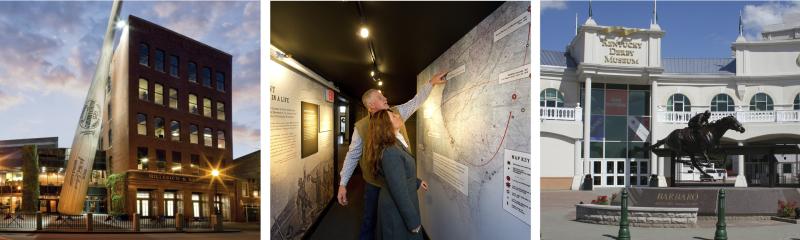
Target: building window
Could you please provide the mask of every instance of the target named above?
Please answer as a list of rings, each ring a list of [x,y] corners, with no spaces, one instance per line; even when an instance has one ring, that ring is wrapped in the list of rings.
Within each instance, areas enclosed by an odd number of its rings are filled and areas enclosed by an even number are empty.
[[[208,67],[203,67],[202,70],[201,75],[202,81],[202,85],[206,87],[211,87],[211,69]]]
[[[540,92],[540,107],[564,107],[564,98],[563,94],[556,89],[552,88],[548,88]]]
[[[190,162],[191,174],[194,175],[200,175],[200,160],[199,155],[193,154],[189,157],[191,157],[191,164]]]
[[[224,149],[225,147],[225,132],[223,131],[218,131],[217,134],[217,147],[221,149]]]
[[[139,48],[139,64],[145,66],[149,66],[149,48],[148,44],[144,43],[140,43]]]
[[[180,174],[182,169],[182,157],[180,152],[172,152],[172,164],[170,167],[171,172],[174,173]]]
[[[109,129],[108,134],[108,145],[110,149],[113,145],[112,144],[113,140],[112,135],[112,129]],[[109,124],[110,126],[110,123]]]
[[[796,110],[800,110],[800,94],[799,94],[794,98],[793,105],[793,109]]]
[[[213,132],[211,128],[204,128],[204,146],[209,147],[213,146],[212,143],[212,136]]]
[[[170,55],[170,59],[169,60],[170,64],[169,73],[171,76],[178,77],[179,75],[179,59],[178,57],[174,55]]]
[[[212,111],[211,113],[212,106],[211,108],[212,103],[210,99],[208,98],[203,98],[203,106],[204,110],[203,111],[203,115],[206,117],[211,117],[212,115]]]
[[[164,139],[165,137],[165,124],[163,118],[159,117],[155,117],[154,120],[154,136],[158,139]]]
[[[145,171],[149,169],[148,164],[149,161],[148,156],[148,149],[144,147],[139,147],[137,150],[137,169],[140,170],[145,170]]]
[[[189,62],[188,65],[188,79],[190,82],[197,83],[197,67],[196,63],[192,62]]]
[[[139,81],[139,88],[138,86],[139,92],[138,90],[139,99],[145,101],[149,101],[149,91],[148,82],[146,79],[140,78]]]
[[[224,73],[220,72],[216,72],[216,88],[218,91],[225,92],[225,77]]]
[[[786,163],[782,164],[782,173],[787,174],[793,173],[792,172],[792,164],[790,163]]]
[[[154,85],[154,101],[155,103],[160,105],[164,105],[164,92],[163,85],[156,83]]]
[[[177,121],[172,121],[170,126],[171,132],[171,140],[174,141],[180,141],[180,123]]]
[[[772,111],[774,107],[773,101],[771,97],[768,95],[764,93],[758,93],[752,97],[750,103],[750,110],[753,111]]]
[[[176,215],[178,206],[177,195],[178,195],[176,191],[164,191],[164,216],[169,217],[173,217]]]
[[[156,150],[157,164],[157,171],[161,172],[165,172],[166,168],[166,162],[167,164],[166,157],[166,152],[163,150]]]
[[[222,195],[218,194],[215,194],[214,201],[214,206],[215,214],[221,214],[222,204]]]
[[[667,111],[673,112],[686,112],[690,111],[691,105],[690,101],[685,95],[681,94],[673,94],[673,95],[669,97],[667,105]]]
[[[173,109],[178,109],[178,93],[176,89],[170,88],[169,91],[169,107]]]
[[[192,193],[192,217],[203,217],[202,212],[203,214],[203,207],[202,194],[200,193]]]
[[[733,99],[730,96],[726,94],[718,94],[712,99],[711,106],[711,111],[714,112],[731,112],[735,111],[735,107]]]
[[[195,114],[199,114],[198,103],[197,96],[193,94],[189,94],[188,100],[189,102],[189,109],[190,113]]]
[[[136,198],[136,210],[138,215],[145,217],[150,215],[151,204],[150,203],[150,191],[137,191]]]
[[[144,114],[139,113],[138,115],[137,113],[137,133],[140,135],[147,135],[147,116]]]
[[[157,49],[155,53],[155,70],[162,72],[164,72],[164,60],[165,54],[163,50]]]
[[[218,120],[224,121],[226,120],[225,113],[225,104],[221,102],[217,102],[217,111],[216,116]]]
[[[190,143],[195,144],[199,143],[198,142],[198,128],[197,126],[192,124],[191,126],[190,124]]]

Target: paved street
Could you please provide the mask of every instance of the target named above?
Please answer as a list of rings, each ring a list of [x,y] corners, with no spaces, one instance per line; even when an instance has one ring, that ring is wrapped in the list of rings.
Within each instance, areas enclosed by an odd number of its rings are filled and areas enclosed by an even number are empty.
[[[30,240],[39,239],[78,240],[91,239],[114,240],[147,240],[151,239],[188,240],[229,240],[233,239],[242,240],[256,240],[260,239],[259,227],[257,223],[232,223],[230,228],[240,229],[242,232],[212,233],[128,233],[106,234],[53,233],[0,233],[0,240]]]
[[[552,191],[543,191],[541,195],[541,227],[542,239],[614,239],[619,229],[618,226],[588,224],[575,221],[575,209],[574,205],[580,201],[587,203],[599,195],[609,195],[615,190],[601,190],[592,192]],[[783,223],[768,220],[762,221],[744,220],[728,220],[728,239],[755,239],[800,240],[800,225]],[[699,226],[695,228],[646,228],[634,227],[630,228],[632,239],[651,239],[655,240],[672,239],[714,239],[715,220],[699,222]]]

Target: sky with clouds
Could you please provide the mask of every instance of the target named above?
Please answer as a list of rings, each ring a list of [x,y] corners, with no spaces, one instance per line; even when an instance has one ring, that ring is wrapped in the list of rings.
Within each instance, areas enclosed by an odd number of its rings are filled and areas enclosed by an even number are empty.
[[[743,1],[731,2],[695,2],[657,1],[658,22],[662,30],[666,32],[662,42],[662,57],[719,58],[731,57],[731,44],[738,36],[739,15],[741,11],[746,38],[750,41],[758,41],[763,28],[774,24],[791,23],[800,23],[800,2],[747,2]],[[588,2],[564,1],[542,1],[541,28],[541,49],[563,51],[575,34],[575,18],[577,13],[579,24],[585,23],[588,15]],[[599,25],[649,28],[653,7],[653,1],[624,2],[592,1],[593,18]]]
[[[0,140],[10,139],[58,136],[60,147],[70,147],[82,106],[96,67],[112,2],[0,2],[0,50]],[[259,1],[221,2],[138,2],[128,1],[123,4],[120,16],[134,15],[168,28],[233,55],[233,156],[238,157],[259,149],[260,119],[259,115],[260,53]]]

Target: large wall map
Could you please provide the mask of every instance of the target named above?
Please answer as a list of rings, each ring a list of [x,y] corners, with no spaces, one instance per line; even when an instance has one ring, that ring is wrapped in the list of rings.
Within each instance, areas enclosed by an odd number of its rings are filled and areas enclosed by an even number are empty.
[[[530,239],[530,136],[531,99],[530,54],[530,2],[507,2],[480,23],[417,76],[418,89],[436,72],[448,70],[447,85],[435,87],[427,101],[423,105],[417,118],[419,146],[417,150],[419,178],[430,182],[430,191],[421,195],[421,209],[424,226],[432,239]]]

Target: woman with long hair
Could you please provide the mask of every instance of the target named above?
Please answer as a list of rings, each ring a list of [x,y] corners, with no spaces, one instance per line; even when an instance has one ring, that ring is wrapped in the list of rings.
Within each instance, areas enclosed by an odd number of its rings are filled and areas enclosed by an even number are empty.
[[[399,132],[400,127],[404,124],[400,115],[389,110],[382,110],[372,114],[370,118],[368,136],[365,141],[364,155],[369,167],[373,168],[373,172],[382,184],[378,199],[378,233],[381,239],[423,239],[420,233],[421,225],[417,189],[421,182],[416,176],[416,167],[415,160],[408,149],[408,144]]]

